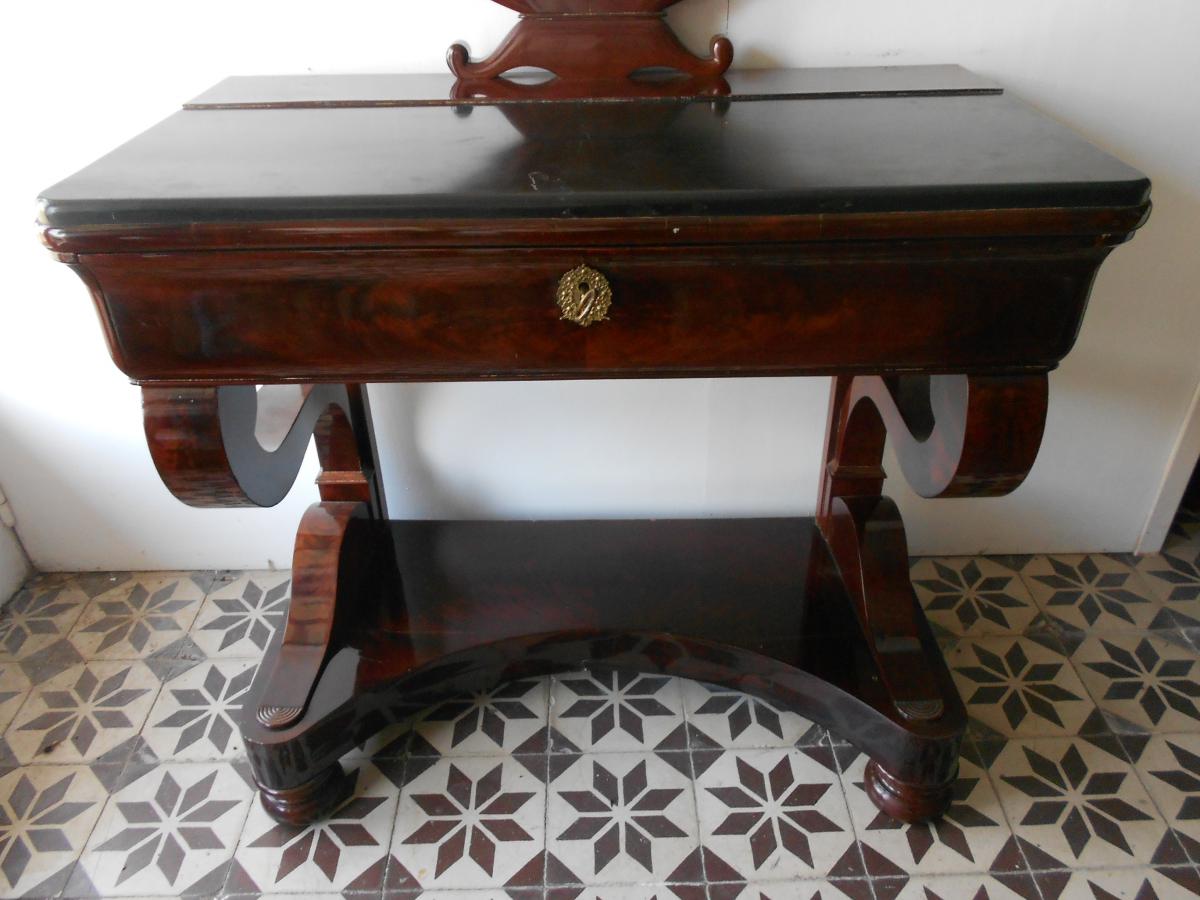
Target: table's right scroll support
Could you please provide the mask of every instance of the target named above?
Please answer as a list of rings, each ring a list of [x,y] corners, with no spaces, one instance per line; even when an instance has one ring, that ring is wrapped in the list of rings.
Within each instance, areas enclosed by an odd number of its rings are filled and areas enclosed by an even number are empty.
[[[899,721],[915,723],[940,719],[946,708],[943,683],[935,675],[941,660],[931,660],[921,641],[922,616],[908,577],[908,552],[902,521],[894,503],[883,495],[882,457],[886,438],[891,435],[903,474],[921,497],[996,496],[1011,492],[1022,482],[1034,462],[1041,441],[1047,406],[1047,374],[1041,373],[977,376],[843,376],[834,379],[823,476],[817,519],[850,596],[866,642]],[[887,772],[874,760],[867,770],[867,789],[881,810],[909,822],[940,814],[949,802],[954,772],[931,771],[903,773]]]

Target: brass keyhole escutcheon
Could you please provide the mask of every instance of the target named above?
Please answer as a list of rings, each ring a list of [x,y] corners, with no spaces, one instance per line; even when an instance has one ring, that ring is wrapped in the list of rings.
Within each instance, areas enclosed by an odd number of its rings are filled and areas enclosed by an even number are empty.
[[[599,272],[585,265],[580,265],[563,275],[558,284],[557,293],[557,303],[562,312],[562,319],[568,320],[585,327],[597,322],[606,320],[612,301],[612,291],[607,279]]]

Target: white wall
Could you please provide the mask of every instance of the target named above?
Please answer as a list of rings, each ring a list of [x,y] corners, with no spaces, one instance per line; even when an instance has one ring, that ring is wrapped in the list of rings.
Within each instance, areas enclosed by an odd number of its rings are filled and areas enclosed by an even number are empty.
[[[486,52],[506,30],[513,16],[483,0],[416,2],[281,0],[188,4],[62,0],[54,4],[9,4],[0,45],[6,133],[0,179],[0,235],[5,277],[0,309],[0,470],[33,563],[44,569],[287,565],[299,511],[314,497],[311,460],[300,489],[270,511],[205,511],[186,509],[165,492],[151,466],[141,433],[138,395],[108,361],[84,286],[38,246],[32,222],[36,193],[154,122],[224,75],[316,71],[442,71],[445,47],[460,37]],[[1155,210],[1149,225],[1102,270],[1079,344],[1051,381],[1051,411],[1043,453],[1026,485],[1008,499],[919,502],[894,482],[916,551],[1132,550],[1156,500],[1199,378],[1200,216],[1200,5],[1191,0],[1015,0],[989,5],[954,0],[689,0],[672,18],[697,50],[715,30],[731,34],[741,65],[863,65],[959,62],[1011,89],[1153,177]],[[393,386],[372,390],[390,470],[385,478],[395,514],[486,516],[809,512],[814,504],[827,381],[791,380]]]
[[[21,585],[31,573],[28,561],[14,532],[0,522],[0,604],[4,603]]]

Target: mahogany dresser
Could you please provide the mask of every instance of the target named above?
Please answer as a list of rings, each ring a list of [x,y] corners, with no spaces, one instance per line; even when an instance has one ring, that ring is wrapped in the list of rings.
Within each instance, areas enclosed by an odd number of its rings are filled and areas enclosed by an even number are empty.
[[[956,67],[727,72],[733,45],[717,37],[707,59],[686,52],[662,18],[672,0],[500,0],[525,15],[493,57],[477,62],[455,45],[448,76],[231,77],[132,141],[42,194],[42,239],[89,286],[114,362],[142,390],[146,439],[165,484],[194,506],[274,505],[288,492],[312,436],[322,463],[318,493],[296,535],[291,610],[260,668],[241,726],[264,805],[278,819],[299,823],[324,815],[347,793],[338,757],[383,727],[451,694],[586,665],[685,675],[759,695],[829,727],[871,756],[867,787],[881,809],[908,822],[938,815],[949,802],[966,715],[910,585],[903,523],[882,489],[884,437],[893,441],[904,477],[926,498],[999,495],[1017,489],[1035,461],[1047,409],[1047,375],[1073,345],[1099,265],[1148,215],[1148,180],[995,85]],[[386,512],[365,384],[390,381],[754,376],[834,375],[819,507],[810,518],[530,522],[392,521]]]

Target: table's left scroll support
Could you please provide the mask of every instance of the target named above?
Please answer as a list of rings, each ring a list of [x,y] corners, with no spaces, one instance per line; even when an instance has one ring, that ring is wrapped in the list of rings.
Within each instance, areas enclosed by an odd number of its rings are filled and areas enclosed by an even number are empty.
[[[315,437],[321,469],[317,480],[321,501],[307,510],[296,537],[291,601],[282,646],[268,677],[256,717],[267,728],[283,728],[301,718],[328,654],[338,603],[340,569],[352,573],[360,568],[346,557],[367,551],[366,542],[347,539],[352,523],[365,519],[386,520],[387,513],[377,471],[377,459],[365,389],[362,385],[325,384],[298,386],[143,387],[144,426],[151,454],[164,483],[180,500],[199,507],[273,506],[281,501],[293,484],[311,438]]]

